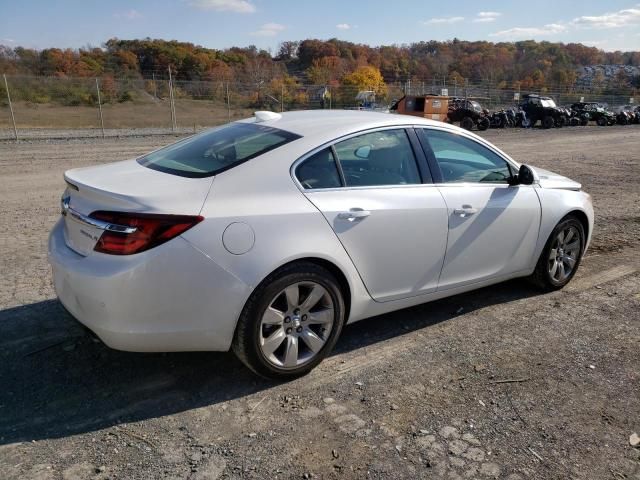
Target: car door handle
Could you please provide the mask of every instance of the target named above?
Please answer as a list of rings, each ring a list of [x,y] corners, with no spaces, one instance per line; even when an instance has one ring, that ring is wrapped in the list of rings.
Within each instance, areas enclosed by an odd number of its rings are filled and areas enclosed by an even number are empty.
[[[338,213],[338,218],[352,222],[358,219],[364,218],[369,216],[372,212],[358,208],[353,208],[348,211]]]
[[[454,215],[459,215],[457,216],[465,217],[470,216],[476,213],[477,213],[478,210],[474,208],[470,205],[464,205],[460,208],[457,208],[453,210]]]

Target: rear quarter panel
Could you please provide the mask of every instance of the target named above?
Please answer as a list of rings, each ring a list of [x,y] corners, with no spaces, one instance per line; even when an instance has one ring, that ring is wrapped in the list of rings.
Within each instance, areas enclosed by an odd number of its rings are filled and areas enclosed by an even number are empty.
[[[350,259],[332,229],[323,216],[295,185],[290,175],[290,167],[296,159],[308,150],[304,145],[294,149],[279,149],[240,165],[217,176],[201,213],[206,218],[198,227],[186,232],[183,237],[223,268],[250,286],[251,291],[271,273],[286,263],[299,259],[313,257],[330,261],[340,269],[349,283],[351,302],[350,320],[359,319],[366,315],[367,305],[372,301]],[[222,239],[225,229],[233,222],[241,222],[251,226],[255,239],[252,249],[241,255],[232,254],[226,249]]]

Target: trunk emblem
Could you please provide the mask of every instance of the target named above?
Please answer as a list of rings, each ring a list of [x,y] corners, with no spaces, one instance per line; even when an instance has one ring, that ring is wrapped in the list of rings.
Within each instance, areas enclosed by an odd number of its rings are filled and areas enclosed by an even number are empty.
[[[70,207],[70,195],[66,195],[68,196],[63,196],[61,199],[61,215],[66,216],[68,211]]]

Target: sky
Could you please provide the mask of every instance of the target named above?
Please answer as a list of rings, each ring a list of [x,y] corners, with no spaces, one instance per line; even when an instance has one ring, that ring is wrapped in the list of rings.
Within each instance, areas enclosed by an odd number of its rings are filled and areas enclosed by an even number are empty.
[[[524,2],[520,0],[460,0],[445,2],[433,2],[426,0],[326,0],[320,1],[296,0],[26,0],[0,0],[0,44],[41,49],[49,47],[72,48],[101,45],[109,38],[131,39],[148,37],[184,41],[215,49],[253,45],[276,52],[281,41],[311,38],[327,39],[335,37],[344,40],[376,46],[458,38],[464,40],[511,41],[527,39],[582,43],[606,50],[640,50],[640,3],[636,0],[539,0]]]

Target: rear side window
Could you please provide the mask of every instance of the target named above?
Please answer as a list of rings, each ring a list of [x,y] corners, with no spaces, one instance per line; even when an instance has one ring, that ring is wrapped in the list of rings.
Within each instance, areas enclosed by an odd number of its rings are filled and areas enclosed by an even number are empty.
[[[371,186],[421,184],[421,179],[411,144],[404,129],[389,129],[364,134],[339,142],[334,146],[344,175],[347,186]]]
[[[342,186],[337,166],[332,152],[330,148],[326,148],[316,153],[304,161],[296,170],[296,176],[301,185],[306,189],[335,188]]]
[[[301,137],[292,133],[275,128],[252,124],[234,123],[210,130],[168,146],[138,159],[139,164],[152,169],[180,176],[199,178],[215,175],[288,143]]]

